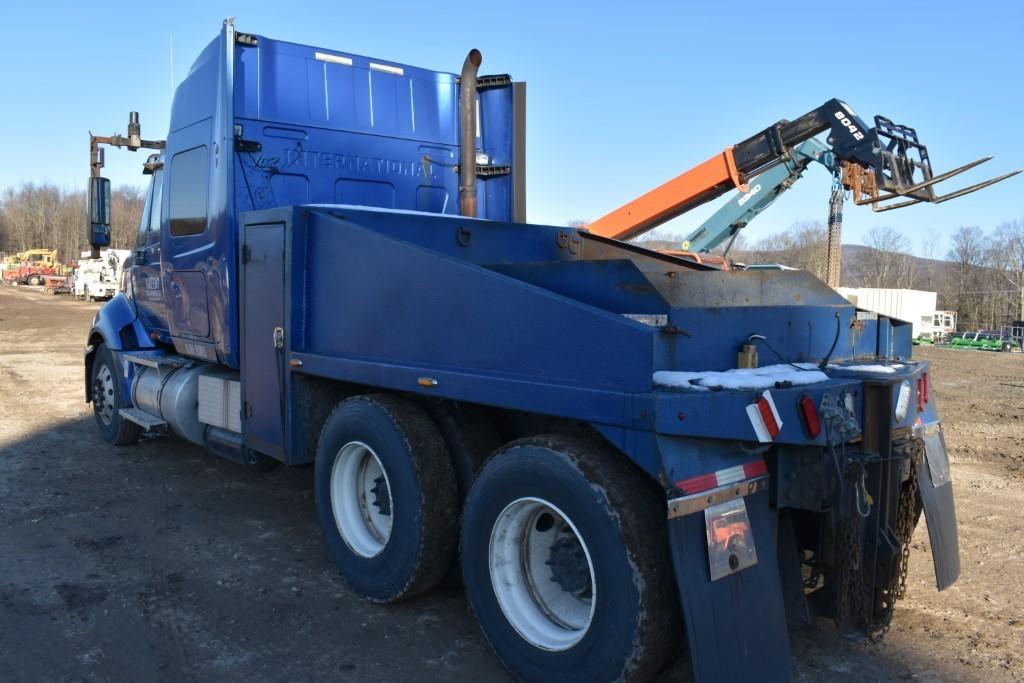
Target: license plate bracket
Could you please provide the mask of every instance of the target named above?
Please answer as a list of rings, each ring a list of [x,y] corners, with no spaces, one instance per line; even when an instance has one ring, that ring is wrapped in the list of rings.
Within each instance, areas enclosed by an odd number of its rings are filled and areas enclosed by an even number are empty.
[[[740,571],[757,563],[757,554],[750,522],[744,498],[739,497],[728,501],[708,507],[704,511],[710,574],[711,581],[715,581]]]

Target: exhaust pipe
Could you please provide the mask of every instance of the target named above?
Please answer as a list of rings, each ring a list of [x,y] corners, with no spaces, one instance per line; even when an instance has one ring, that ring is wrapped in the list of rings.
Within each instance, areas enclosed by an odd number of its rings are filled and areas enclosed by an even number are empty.
[[[476,167],[476,155],[475,144],[477,124],[476,118],[477,76],[478,69],[482,61],[482,54],[473,48],[468,54],[463,65],[460,77],[459,113],[460,117],[460,150],[459,173],[460,211],[462,216],[477,217]]]

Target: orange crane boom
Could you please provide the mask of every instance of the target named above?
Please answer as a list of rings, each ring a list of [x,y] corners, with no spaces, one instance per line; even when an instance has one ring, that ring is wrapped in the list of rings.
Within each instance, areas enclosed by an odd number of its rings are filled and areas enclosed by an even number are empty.
[[[856,204],[870,204],[875,211],[882,211],[923,202],[938,203],[970,193],[1019,173],[1015,171],[944,195],[936,195],[933,188],[938,183],[991,159],[983,158],[937,176],[932,174],[927,148],[919,142],[915,130],[880,116],[875,117],[875,127],[869,127],[842,101],[833,99],[793,121],[783,120],[707,160],[609,213],[587,226],[590,233],[619,240],[632,239],[684,213],[733,189],[746,190],[746,181],[783,161],[793,147],[820,133],[829,132],[828,141],[836,158],[841,164],[843,186],[854,191]],[[894,203],[889,200],[905,199]]]
[[[587,226],[590,232],[620,240],[628,240],[707,201],[711,200],[735,188],[746,192],[746,186],[736,169],[732,147],[715,156],[620,207]]]

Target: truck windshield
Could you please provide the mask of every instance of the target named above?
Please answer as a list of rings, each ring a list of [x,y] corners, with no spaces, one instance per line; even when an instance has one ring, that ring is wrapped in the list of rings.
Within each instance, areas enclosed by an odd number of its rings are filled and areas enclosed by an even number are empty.
[[[157,170],[152,176],[150,185],[147,191],[146,200],[140,222],[137,244],[144,245],[157,238],[159,234],[162,191],[162,170]]]

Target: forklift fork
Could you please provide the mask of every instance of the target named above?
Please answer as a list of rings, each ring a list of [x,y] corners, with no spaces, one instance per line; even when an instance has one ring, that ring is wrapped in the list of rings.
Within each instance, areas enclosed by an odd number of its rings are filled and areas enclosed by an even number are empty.
[[[994,184],[1020,173],[1019,169],[942,195],[935,194],[934,188],[937,184],[991,160],[991,156],[981,158],[939,175],[933,175],[927,149],[919,140],[915,129],[895,123],[883,116],[875,116],[875,131],[879,143],[878,162],[871,169],[851,159],[842,163],[842,180],[844,187],[852,191],[855,205],[869,204],[873,211],[880,212],[901,208],[924,202],[936,204],[966,195]],[[905,201],[891,202],[899,198],[909,198]]]

